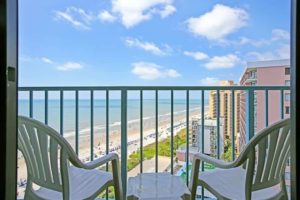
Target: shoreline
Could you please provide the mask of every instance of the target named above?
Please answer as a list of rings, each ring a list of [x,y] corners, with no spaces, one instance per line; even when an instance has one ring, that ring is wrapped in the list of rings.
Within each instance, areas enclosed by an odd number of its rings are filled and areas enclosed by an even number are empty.
[[[87,127],[84,127],[79,130],[78,129],[79,135],[85,134],[89,134],[90,132],[90,126],[88,125],[85,126]],[[97,131],[106,131],[106,125],[102,124],[98,125],[94,125],[94,132]],[[66,139],[70,137],[74,137],[76,133],[75,130],[68,131],[68,129],[65,133],[64,131],[64,136]],[[118,121],[110,124],[109,125],[109,129],[112,130],[116,129],[117,128],[122,124],[120,123],[122,122]],[[127,123],[128,126],[135,123],[140,123],[140,118],[134,118],[136,119],[129,120]],[[175,111],[173,115],[174,117],[186,113],[186,110],[183,110],[179,111]],[[168,116],[171,116],[171,112],[159,115],[158,116],[158,120],[162,119]],[[155,120],[155,116],[146,116],[148,117],[143,117],[143,122],[147,121],[148,120]],[[200,107],[195,107],[191,109],[190,108],[190,113],[195,112],[195,111],[200,109]],[[204,114],[208,108],[206,105]]]
[[[79,157],[85,161],[89,161],[90,153],[91,149],[90,134],[90,129],[86,129],[79,132]],[[98,131],[98,134],[94,127],[94,141],[93,145],[94,149],[94,154],[95,158],[106,154],[106,137],[105,128],[102,129],[102,132]],[[109,152],[115,152],[119,154],[121,153],[116,151],[120,150],[121,144],[121,129],[120,125],[115,125],[109,128]],[[140,137],[140,121],[136,119],[134,123],[128,123],[127,128],[127,144],[134,143],[135,141],[139,143]],[[143,121],[143,137],[151,136],[151,134],[155,134],[155,117],[151,117]],[[165,115],[159,119],[158,126],[158,133],[170,127],[171,122],[170,115]],[[183,114],[174,115],[174,127],[181,124],[185,124],[186,116],[183,111]],[[75,131],[73,135],[65,136],[65,138],[71,145],[75,150]],[[195,117],[200,117],[200,114],[195,109],[190,112],[190,120]]]

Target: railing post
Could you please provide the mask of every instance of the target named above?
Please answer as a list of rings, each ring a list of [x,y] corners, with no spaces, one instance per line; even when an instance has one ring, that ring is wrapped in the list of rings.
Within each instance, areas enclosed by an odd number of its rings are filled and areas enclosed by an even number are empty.
[[[158,173],[158,139],[159,135],[158,130],[158,90],[155,90],[155,172]]]
[[[174,165],[174,126],[173,128],[174,124],[174,114],[173,116],[174,108],[174,92],[175,91],[171,90],[171,173],[173,176],[174,170],[173,171]]]
[[[29,92],[29,117],[32,118],[33,118],[33,92],[31,89]]]
[[[189,183],[189,157],[190,159],[189,154],[189,90],[187,90],[186,93],[186,175],[187,173],[186,179],[187,177],[186,182],[187,187]]]
[[[121,91],[121,173],[124,196],[126,196],[127,186],[127,90],[123,88]]]
[[[204,101],[205,97],[204,99],[205,92],[203,89],[201,92],[201,153],[205,153],[204,150],[204,138],[205,140],[204,133],[205,124],[204,117],[205,117],[204,114],[205,109],[204,106]],[[201,190],[201,199],[203,200],[204,198],[204,189],[202,185]],[[202,161],[201,164],[201,172],[205,171],[204,170],[204,161]]]
[[[265,91],[265,127],[268,127],[269,121],[268,113],[269,113],[268,101],[269,99],[269,93],[267,89]]]
[[[253,89],[249,89],[246,94],[246,142],[247,144],[254,135],[254,123],[254,106],[255,108],[254,101],[254,91]]]
[[[48,92],[46,89],[44,94],[45,96],[44,95],[45,100],[44,98],[45,102],[44,100],[45,106],[45,119],[44,119],[46,126],[48,123]]]
[[[216,139],[217,137],[216,145],[217,149],[216,153],[217,159],[220,159],[221,150],[220,147],[220,90],[218,90],[216,91],[216,95],[217,101],[216,99],[217,105],[217,128]],[[224,125],[224,120],[223,122],[223,127]]]
[[[91,161],[93,161],[94,157],[94,92],[92,89],[90,92],[90,153]]]
[[[280,118],[283,119],[284,119],[284,90],[281,89],[280,92],[280,106],[279,104],[280,108]]]
[[[63,105],[64,101],[64,94],[63,90],[60,90],[60,134],[63,135],[64,133],[63,134],[64,130],[64,124],[63,120],[64,122],[64,116],[63,118],[64,114],[63,110],[64,106],[64,103]]]
[[[79,99],[78,101],[79,97],[79,93],[77,89],[75,92],[75,150],[77,155],[79,155]]]
[[[144,140],[143,135],[143,90],[140,90],[140,173],[143,173],[143,138]]]
[[[232,151],[232,161],[235,160],[235,90],[232,90],[231,93],[231,118],[232,116],[231,121],[231,137],[232,141],[231,145]],[[239,117],[238,115],[237,117]]]
[[[109,152],[109,91],[107,88],[106,93],[106,154],[110,153]],[[108,188],[106,188],[106,192],[105,199],[108,200]],[[106,171],[108,171],[108,164],[106,164]]]

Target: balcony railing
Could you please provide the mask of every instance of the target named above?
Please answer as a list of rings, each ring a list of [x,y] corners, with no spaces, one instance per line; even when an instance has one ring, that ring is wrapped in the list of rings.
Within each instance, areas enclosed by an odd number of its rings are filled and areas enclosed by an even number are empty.
[[[240,137],[247,142],[254,134],[256,120],[260,119],[255,116],[255,111],[254,95],[262,92],[264,100],[260,103],[265,112],[256,114],[263,115],[264,125],[268,126],[270,121],[269,116],[270,110],[279,110],[277,119],[282,119],[285,117],[284,108],[286,105],[284,101],[284,92],[290,90],[290,86],[177,86],[171,87],[167,86],[113,86],[109,87],[19,87],[19,113],[31,117],[38,118],[51,126],[50,114],[52,108],[50,104],[52,99],[56,99],[55,109],[57,110],[56,120],[58,124],[56,128],[61,135],[64,135],[64,127],[66,116],[70,110],[66,110],[67,102],[70,98],[74,103],[70,104],[74,109],[75,113],[71,120],[68,116],[68,124],[73,120],[75,134],[73,147],[76,153],[80,155],[80,119],[81,99],[90,102],[84,107],[88,106],[89,113],[84,116],[89,118],[89,135],[90,139],[89,154],[89,159],[93,160],[96,154],[94,150],[95,144],[94,138],[96,133],[95,126],[98,122],[94,119],[96,114],[102,114],[103,130],[105,137],[105,153],[115,150],[120,151],[122,183],[126,192],[128,165],[128,146],[134,143],[139,143],[139,147],[135,147],[134,151],[139,151],[139,172],[143,173],[144,169],[143,164],[144,159],[145,136],[144,125],[145,117],[150,117],[145,115],[146,101],[150,98],[154,104],[153,109],[149,109],[153,112],[154,132],[154,136],[155,156],[154,171],[159,173],[159,121],[161,117],[159,114],[159,108],[168,106],[169,112],[166,114],[169,116],[167,125],[169,133],[170,145],[170,159],[169,172],[174,175],[175,150],[174,142],[175,134],[175,128],[179,126],[185,127],[185,156],[186,182],[188,185],[189,179],[189,173],[191,159],[190,152],[190,137],[192,126],[191,122],[192,118],[191,112],[197,112],[199,116],[198,120],[201,125],[199,138],[201,142],[198,147],[198,150],[205,153],[204,123],[207,118],[205,115],[205,106],[208,106],[209,91],[216,91],[216,116],[215,120],[216,124],[215,143],[216,149],[214,149],[217,158],[221,158],[222,151],[221,147],[222,139],[221,130],[220,93],[222,91],[229,91],[231,95],[227,97],[231,104],[230,115],[230,135],[232,152],[231,159],[235,159],[236,155],[235,149],[237,133],[235,126],[242,127],[238,134],[246,133]],[[110,137],[112,129],[111,115],[112,106],[117,106],[120,110],[120,122],[119,127],[120,133],[120,144],[118,148],[110,149]],[[138,116],[139,130],[139,138],[134,140],[129,139],[130,133],[128,114],[131,112],[131,99],[135,99],[135,103],[138,104],[135,116]],[[185,122],[179,124],[175,119],[180,111],[185,113]],[[240,93],[240,100],[239,104],[242,108],[236,108],[235,93]],[[42,109],[35,111],[35,105],[37,99],[42,103]],[[278,97],[275,109],[273,99],[270,99],[270,95]],[[102,112],[97,111],[96,107],[100,105],[98,99],[101,99]],[[181,109],[175,109],[180,98]],[[234,120],[239,117],[241,122],[237,125]],[[97,99],[96,94],[101,93]],[[84,98],[80,98],[83,92]],[[160,103],[165,100],[168,103]],[[20,101],[24,101],[22,106]],[[239,116],[235,116],[237,111]],[[50,97],[51,94],[56,97]],[[202,198],[204,193],[202,189]]]

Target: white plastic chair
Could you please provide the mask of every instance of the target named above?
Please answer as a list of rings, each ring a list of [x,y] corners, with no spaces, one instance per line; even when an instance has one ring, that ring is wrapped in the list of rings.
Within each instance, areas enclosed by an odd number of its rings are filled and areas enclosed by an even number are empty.
[[[20,116],[18,120],[18,147],[24,156],[27,168],[28,179],[25,194],[25,199],[51,199],[55,200],[62,199],[66,200],[85,199],[94,199],[109,186],[113,185],[115,189],[115,193],[116,199],[121,200],[123,199],[123,192],[120,177],[119,160],[117,154],[111,153],[88,163],[82,163],[77,156],[67,141],[52,128],[36,120]],[[112,173],[95,169],[104,164],[112,161]],[[32,187],[35,185],[40,186],[40,188],[36,190]]]
[[[200,153],[195,155],[193,159],[193,163],[191,179],[189,186],[192,194],[192,199],[195,199],[197,187],[199,184],[209,191],[219,199],[233,199],[237,200],[264,199],[288,199],[285,183],[285,169],[290,150],[290,119],[286,119],[280,121],[269,127],[264,129],[255,135],[246,146],[235,161],[231,162],[225,162]],[[212,171],[204,172],[199,173],[200,161],[210,163],[221,169],[217,169]]]

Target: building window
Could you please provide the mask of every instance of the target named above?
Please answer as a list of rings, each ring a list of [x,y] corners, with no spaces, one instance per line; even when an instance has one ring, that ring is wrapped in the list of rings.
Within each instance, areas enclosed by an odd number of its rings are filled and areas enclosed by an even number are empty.
[[[290,75],[290,68],[288,67],[286,68],[285,69],[285,75]]]
[[[286,86],[290,86],[290,80],[285,80],[285,84]]]
[[[290,93],[286,93],[285,96],[285,101],[290,101]]]
[[[285,114],[290,114],[290,108],[291,107],[287,106],[285,108]]]
[[[255,71],[251,71],[249,74],[249,77],[247,78],[254,79],[256,78],[256,72]]]

